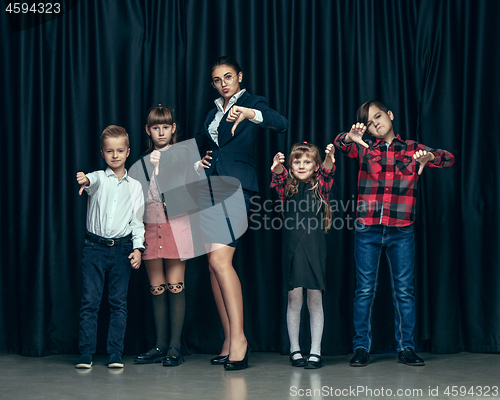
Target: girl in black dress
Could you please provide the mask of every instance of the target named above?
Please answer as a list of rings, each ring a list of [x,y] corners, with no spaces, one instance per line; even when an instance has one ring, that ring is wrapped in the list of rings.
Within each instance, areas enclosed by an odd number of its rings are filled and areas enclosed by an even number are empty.
[[[332,186],[335,169],[334,146],[330,143],[326,149],[326,158],[322,165],[319,149],[314,145],[305,142],[293,145],[288,162],[290,173],[283,166],[286,157],[281,153],[277,153],[273,159],[271,188],[276,190],[283,204],[283,227],[282,266],[285,289],[288,293],[287,324],[290,341],[290,359],[292,366],[309,368],[322,368],[321,343],[324,321],[322,294],[325,289],[326,243],[324,235],[331,224],[331,212],[328,202],[328,197]],[[311,349],[308,359],[304,358],[300,350],[299,341],[300,315],[303,302],[304,289],[306,289],[311,328]]]

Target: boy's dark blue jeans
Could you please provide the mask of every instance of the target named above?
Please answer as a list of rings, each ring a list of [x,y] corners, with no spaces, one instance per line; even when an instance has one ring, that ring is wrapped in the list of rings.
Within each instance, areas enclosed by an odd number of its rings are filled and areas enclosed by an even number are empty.
[[[81,265],[82,271],[82,295],[80,313],[79,348],[81,354],[94,354],[96,349],[98,312],[101,302],[106,272],[108,276],[108,296],[110,308],[110,318],[108,331],[107,350],[108,354],[118,354],[122,356],[127,316],[127,300],[128,286],[131,273],[131,265],[128,257],[132,251],[132,242],[109,247],[103,244],[95,243],[85,238]],[[93,235],[87,231],[87,235]]]
[[[355,336],[353,342],[353,349],[363,348],[369,352],[372,344],[372,311],[377,287],[380,259],[383,247],[385,247],[389,268],[395,316],[395,333],[398,353],[406,347],[414,348],[413,334],[414,334],[415,319],[414,276],[414,254],[415,256],[413,225],[402,227],[395,227],[380,225],[365,225],[356,220],[355,227],[355,245],[356,277],[357,285],[354,302],[354,318]]]

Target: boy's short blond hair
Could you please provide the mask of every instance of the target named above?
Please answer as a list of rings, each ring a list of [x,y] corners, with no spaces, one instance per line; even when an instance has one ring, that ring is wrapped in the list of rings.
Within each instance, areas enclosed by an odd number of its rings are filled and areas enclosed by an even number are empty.
[[[118,138],[122,137],[125,138],[127,147],[128,148],[130,147],[129,142],[129,137],[127,131],[122,127],[114,125],[110,125],[104,129],[100,137],[101,149],[103,149],[104,141],[105,139],[110,138]]]

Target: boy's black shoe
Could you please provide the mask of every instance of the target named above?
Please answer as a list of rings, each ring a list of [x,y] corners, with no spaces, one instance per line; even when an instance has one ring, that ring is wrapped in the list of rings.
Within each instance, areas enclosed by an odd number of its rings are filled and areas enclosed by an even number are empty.
[[[108,368],[123,368],[123,362],[120,355],[116,354],[111,354],[108,359]]]
[[[356,348],[354,355],[351,359],[349,365],[352,367],[362,367],[367,365],[368,363],[370,358],[368,352],[363,348],[358,348],[357,350]]]
[[[425,365],[423,359],[416,355],[413,349],[407,346],[404,350],[399,353],[398,358],[398,362],[400,363],[404,363],[411,366],[421,366]]]
[[[89,369],[91,368],[93,364],[92,361],[92,355],[90,354],[82,354],[78,360],[76,365],[75,367],[79,369]]]

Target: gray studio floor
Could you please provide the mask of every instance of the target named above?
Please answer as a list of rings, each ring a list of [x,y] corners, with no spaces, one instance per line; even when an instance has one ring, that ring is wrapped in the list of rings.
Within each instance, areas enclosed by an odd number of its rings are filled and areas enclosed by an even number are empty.
[[[147,365],[133,365],[131,356],[124,357],[125,367],[121,370],[111,370],[106,367],[107,356],[95,356],[92,370],[78,370],[73,367],[78,355],[63,355],[34,358],[5,354],[0,355],[0,399],[49,399],[53,400],[66,399],[213,399],[236,400],[255,399],[360,398],[370,399],[389,397],[396,399],[450,399],[454,398],[469,399],[500,399],[500,354],[463,353],[448,355],[420,354],[426,361],[425,367],[410,367],[396,362],[396,354],[372,354],[372,362],[365,368],[352,368],[347,365],[351,355],[325,357],[325,366],[317,371],[290,367],[288,357],[274,353],[251,353],[249,368],[241,371],[226,372],[222,367],[209,365],[210,355],[197,354],[186,357],[186,362],[178,367],[163,367],[159,364]],[[448,387],[449,395],[445,395]]]

